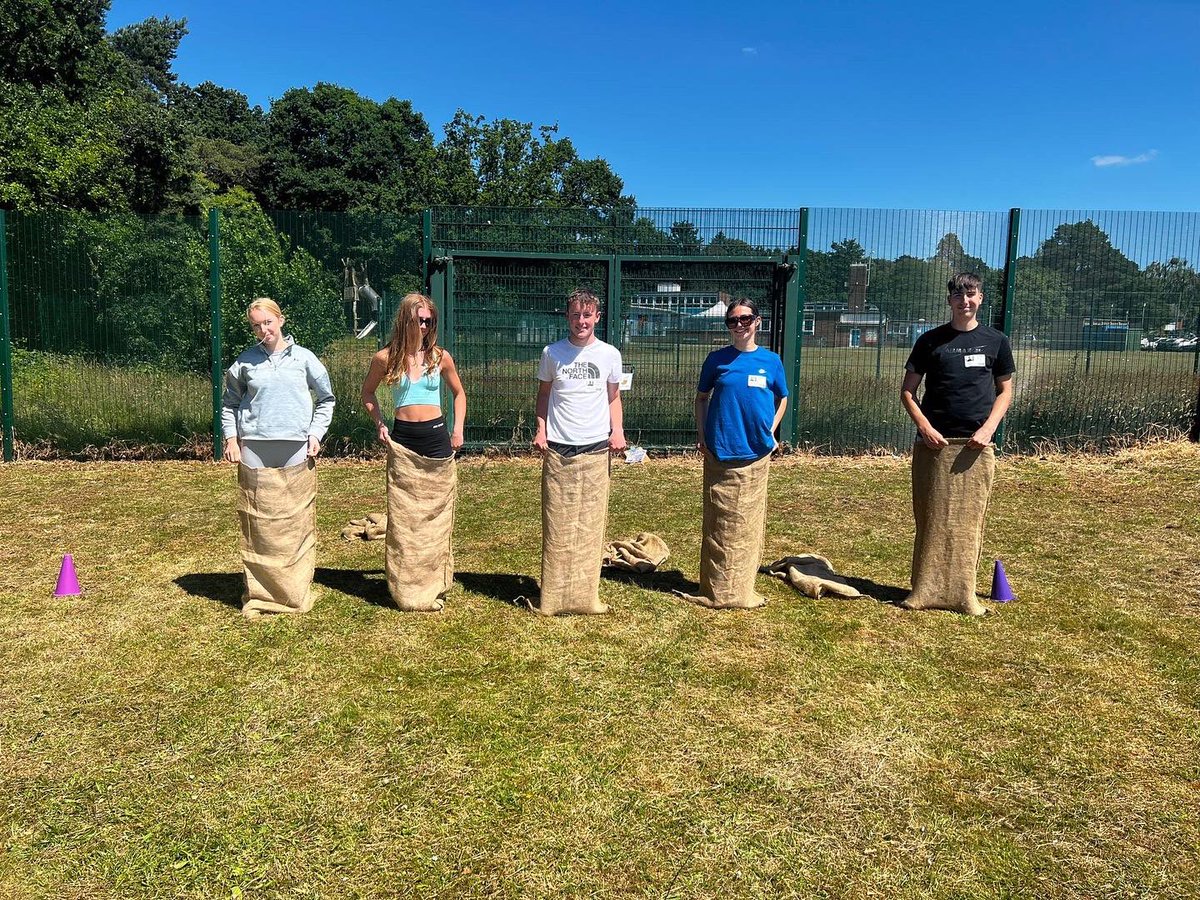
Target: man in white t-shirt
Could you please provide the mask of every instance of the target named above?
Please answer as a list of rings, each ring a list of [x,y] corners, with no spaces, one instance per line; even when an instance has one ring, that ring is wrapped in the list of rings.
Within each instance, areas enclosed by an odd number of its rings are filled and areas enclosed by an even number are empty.
[[[594,293],[581,289],[571,293],[567,303],[568,337],[544,348],[538,371],[539,387],[536,402],[536,432],[532,446],[543,454],[549,449],[567,457],[605,449],[618,453],[626,448],[623,426],[623,414],[619,388],[622,366],[620,351],[595,336],[595,328],[600,319],[599,300]]]
[[[598,297],[589,291],[577,289],[566,302],[569,337],[544,348],[538,372],[539,384],[536,405],[537,429],[532,445],[543,455],[542,490],[542,559],[538,613],[549,616],[567,614],[604,614],[610,609],[599,597],[611,473],[610,453],[625,450],[620,392],[621,358],[618,349],[596,338],[594,331],[600,317]]]

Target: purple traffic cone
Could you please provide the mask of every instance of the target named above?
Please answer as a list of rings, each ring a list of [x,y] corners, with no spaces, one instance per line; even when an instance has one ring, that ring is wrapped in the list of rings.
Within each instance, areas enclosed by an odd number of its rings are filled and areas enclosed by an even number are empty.
[[[1003,564],[1000,559],[996,559],[991,590],[991,599],[996,602],[1008,602],[1016,599],[1008,581]]]
[[[54,595],[56,597],[81,595],[82,591],[77,578],[72,555],[68,553],[64,555]]]

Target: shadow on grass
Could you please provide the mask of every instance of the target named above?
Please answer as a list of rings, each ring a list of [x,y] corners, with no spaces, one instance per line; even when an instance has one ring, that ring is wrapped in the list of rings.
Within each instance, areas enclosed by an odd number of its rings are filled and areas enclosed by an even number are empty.
[[[383,569],[364,570],[360,569],[336,569],[324,567],[316,567],[313,580],[318,584],[357,598],[374,605],[396,610],[388,591]]]
[[[646,573],[640,573],[606,567],[601,570],[602,577],[608,580],[635,585],[649,591],[671,594],[676,590],[691,595],[698,595],[700,590],[699,584],[686,578],[680,570],[658,570]]]
[[[845,580],[848,584],[858,590],[869,598],[885,604],[898,606],[906,599],[910,592],[909,588],[891,585],[880,584],[868,579],[846,576]]]
[[[540,601],[540,590],[535,579],[531,576],[508,573],[490,573],[456,572],[454,577],[466,590],[489,598],[496,601],[523,609],[537,609]]]
[[[172,581],[190,595],[201,597],[220,603],[240,611],[242,604],[241,598],[244,585],[244,576],[240,573],[196,573],[181,575]]]

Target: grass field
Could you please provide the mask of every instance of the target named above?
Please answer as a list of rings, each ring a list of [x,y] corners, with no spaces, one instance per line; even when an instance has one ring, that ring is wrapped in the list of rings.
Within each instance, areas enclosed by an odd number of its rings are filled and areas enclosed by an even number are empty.
[[[1195,898],[1200,877],[1200,516],[1200,448],[1166,443],[1106,456],[1009,457],[1000,462],[984,558],[1003,557],[1018,600],[979,620],[896,608],[907,581],[911,536],[905,459],[788,457],[773,467],[767,556],[818,550],[848,574],[871,580],[871,599],[817,603],[763,577],[768,606],[752,613],[718,613],[686,605],[665,591],[696,577],[700,472],[695,460],[658,461],[615,470],[609,533],[656,529],[674,550],[662,574],[639,582],[604,580],[609,617],[541,620],[515,602],[539,571],[538,467],[528,460],[464,460],[456,532],[458,579],[442,614],[400,614],[386,602],[380,543],[345,544],[336,534],[347,519],[381,507],[384,475],[380,463],[327,462],[320,467],[318,605],[304,618],[246,623],[236,611],[240,586],[232,469],[196,462],[74,464],[26,462],[0,468],[0,835],[0,898],[634,897]],[[60,600],[50,597],[62,552],[73,551],[85,594]]]

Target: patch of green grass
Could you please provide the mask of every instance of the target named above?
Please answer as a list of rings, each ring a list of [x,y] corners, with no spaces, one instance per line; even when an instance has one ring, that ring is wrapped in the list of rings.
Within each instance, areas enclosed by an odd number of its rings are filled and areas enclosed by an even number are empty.
[[[232,469],[204,463],[21,463],[0,467],[0,659],[0,897],[274,897],[1191,897],[1200,875],[1200,753],[1200,605],[1195,554],[1200,528],[1194,509],[1200,454],[1192,445],[1168,444],[1102,457],[1005,458],[1000,464],[983,556],[1002,556],[1019,599],[982,620],[904,611],[876,599],[813,602],[764,577],[759,586],[771,603],[755,613],[709,612],[632,581],[604,579],[609,617],[542,620],[513,602],[539,572],[539,467],[529,460],[464,460],[455,537],[458,581],[440,615],[402,614],[387,605],[380,543],[345,543],[336,536],[344,521],[383,506],[384,471],[379,463],[324,463],[320,469],[318,604],[306,617],[245,623],[236,612],[240,578]],[[813,549],[890,596],[906,586],[912,533],[905,459],[837,459],[795,456],[773,465],[766,557]],[[667,580],[696,577],[700,516],[698,463],[658,461],[615,469],[609,534],[656,530],[672,547]],[[62,552],[73,552],[85,595],[50,597]]]

